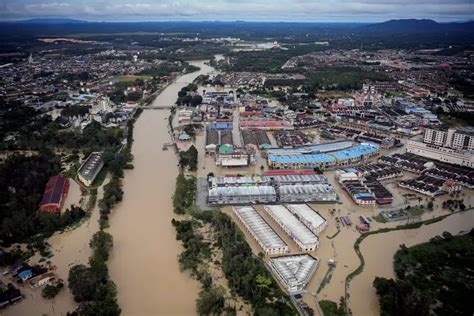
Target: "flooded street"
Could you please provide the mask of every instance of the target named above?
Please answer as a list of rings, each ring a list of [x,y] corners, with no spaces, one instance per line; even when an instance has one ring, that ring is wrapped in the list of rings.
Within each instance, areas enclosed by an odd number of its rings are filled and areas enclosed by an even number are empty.
[[[25,298],[23,301],[10,307],[2,312],[2,315],[66,315],[66,313],[74,311],[77,305],[67,287],[67,282],[69,270],[73,265],[82,264],[87,264],[90,256],[92,252],[89,246],[89,241],[95,232],[99,231],[99,210],[96,205],[92,211],[90,217],[83,222],[79,227],[71,229],[61,233],[57,233],[50,237],[47,241],[51,246],[52,257],[48,259],[56,268],[54,271],[58,277],[64,280],[65,288],[52,300],[46,300],[42,298],[41,293],[42,288],[32,289],[26,286],[19,288],[24,292]],[[80,197],[79,189],[79,185],[71,180],[71,191],[66,200],[72,204],[79,205],[78,201]],[[98,200],[103,196],[103,187],[98,187]],[[39,253],[30,260],[37,263],[40,258]],[[110,180],[110,176],[104,181],[105,185]],[[5,279],[2,279],[3,283],[12,282]]]
[[[112,280],[116,283],[118,292],[118,302],[124,315],[195,315],[195,300],[201,285],[188,274],[180,271],[177,257],[182,250],[180,243],[175,237],[175,229],[170,223],[174,215],[171,198],[174,191],[176,177],[178,174],[177,159],[173,150],[163,151],[161,146],[170,140],[168,125],[169,110],[145,110],[135,124],[133,150],[135,170],[126,171],[123,183],[124,199],[113,211],[110,218],[110,231],[114,239],[114,246],[108,264]],[[176,100],[178,91],[199,75],[211,72],[214,69],[201,62],[192,63],[200,67],[200,71],[182,76],[164,90],[153,102],[152,106],[172,106]]]
[[[349,291],[350,297],[349,306],[355,316],[360,315],[379,315],[379,304],[375,289],[372,285],[372,283],[376,276],[391,278],[395,277],[393,269],[393,257],[395,253],[399,248],[399,245],[404,244],[408,247],[425,242],[437,235],[441,235],[445,230],[456,236],[461,233],[466,233],[473,228],[474,222],[474,211],[471,210],[455,214],[437,223],[426,226],[425,225],[417,229],[397,231],[369,236],[362,243],[360,249],[365,259],[365,266],[364,271],[353,279]]]

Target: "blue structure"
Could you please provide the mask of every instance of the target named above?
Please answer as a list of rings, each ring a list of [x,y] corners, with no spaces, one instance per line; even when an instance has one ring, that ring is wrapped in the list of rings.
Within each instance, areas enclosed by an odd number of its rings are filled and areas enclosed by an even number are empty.
[[[30,270],[27,270],[20,272],[18,275],[19,278],[23,280],[26,280],[32,277],[33,275],[32,271]]]
[[[308,154],[316,154],[329,152],[343,149],[352,147],[352,142],[348,141],[341,141],[335,142],[302,147],[287,149],[272,149],[268,151],[269,155],[273,154],[274,155],[285,155]]]
[[[211,129],[216,130],[232,130],[233,128],[233,123],[231,122],[215,122],[211,124]]]
[[[271,167],[278,169],[299,169],[321,167],[326,167],[338,165],[346,165],[370,156],[378,152],[380,146],[377,144],[365,142],[349,148],[338,150],[329,151],[325,153],[312,154],[313,151],[304,148],[302,151],[296,149],[292,151],[291,150],[286,152],[278,149],[276,150],[269,150],[268,158],[268,162]],[[328,149],[323,146],[323,150]]]

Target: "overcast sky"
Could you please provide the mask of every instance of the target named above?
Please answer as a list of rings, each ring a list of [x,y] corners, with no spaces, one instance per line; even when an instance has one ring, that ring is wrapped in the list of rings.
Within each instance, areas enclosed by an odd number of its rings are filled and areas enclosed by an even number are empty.
[[[474,0],[393,0],[389,1],[373,0],[257,0],[137,0],[57,0],[50,1],[37,0],[0,0],[0,20],[65,17],[93,21],[154,21],[187,20],[195,21],[212,20],[232,21],[236,20],[255,21],[265,21],[340,22],[349,21],[362,22],[381,21],[397,18],[428,18],[442,22],[449,21],[472,20],[474,16]]]

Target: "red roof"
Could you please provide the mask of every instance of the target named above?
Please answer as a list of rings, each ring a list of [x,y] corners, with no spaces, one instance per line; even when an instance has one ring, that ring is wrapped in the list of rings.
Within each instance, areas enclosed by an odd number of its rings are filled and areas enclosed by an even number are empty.
[[[304,75],[300,74],[294,74],[292,77],[292,79],[297,80],[305,80],[306,78]]]
[[[300,175],[317,174],[312,170],[269,170],[262,173],[265,175],[271,176],[272,175]]]
[[[67,192],[69,187],[69,180],[62,175],[57,175],[49,179],[44,192],[43,197],[40,203],[40,209],[49,208],[60,208],[62,199]]]

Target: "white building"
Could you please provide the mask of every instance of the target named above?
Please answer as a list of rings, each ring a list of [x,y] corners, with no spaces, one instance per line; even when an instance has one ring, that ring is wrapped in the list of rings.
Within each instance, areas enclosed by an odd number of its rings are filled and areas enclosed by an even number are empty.
[[[470,167],[473,168],[474,166],[474,156],[472,151],[466,151],[453,149],[445,147],[441,147],[411,140],[408,140],[406,146],[407,152],[411,153],[428,158],[440,161],[457,165]]]
[[[269,263],[272,270],[278,279],[290,293],[297,292],[303,290],[317,268],[319,263],[318,259],[306,254],[301,255],[285,256],[270,259]]]
[[[269,203],[276,202],[277,197],[275,189],[271,186],[251,186],[247,187],[243,186],[241,187],[222,187],[210,188],[208,192],[208,202],[211,204],[239,204],[262,203]]]
[[[429,128],[425,128],[423,143],[455,149],[470,150],[474,150],[474,129],[470,128],[456,129],[451,128],[446,130],[440,130]]]
[[[233,210],[237,217],[249,233],[252,236],[267,255],[288,253],[289,251],[288,245],[284,242],[272,228],[254,208],[249,206],[242,207],[234,207]]]
[[[315,234],[319,236],[320,232],[326,228],[328,223],[321,215],[306,204],[289,204],[285,207],[292,213]]]
[[[319,245],[319,241],[316,235],[293,215],[288,209],[281,205],[265,205],[264,209],[280,227],[287,233],[289,237],[293,239],[300,249],[302,251],[312,251],[316,249]]]
[[[322,201],[326,202],[331,201],[337,201],[337,193],[335,189],[331,184],[327,183],[321,184],[301,184],[281,185],[279,186],[280,200],[282,202],[301,202]]]

